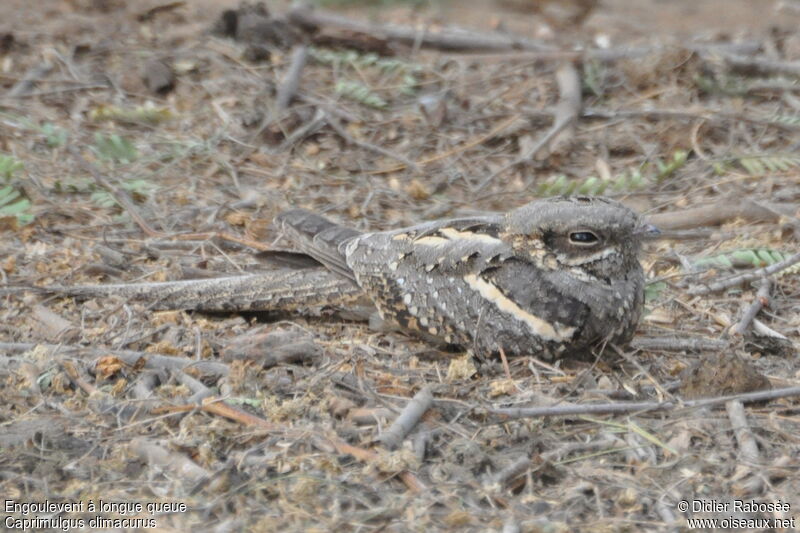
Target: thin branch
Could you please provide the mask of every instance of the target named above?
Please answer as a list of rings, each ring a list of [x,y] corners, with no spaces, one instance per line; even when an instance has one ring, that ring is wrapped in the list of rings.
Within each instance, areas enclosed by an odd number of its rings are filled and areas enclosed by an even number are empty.
[[[553,146],[558,138],[563,139],[560,134],[567,134],[568,129],[576,122],[580,114],[582,103],[580,77],[575,67],[571,62],[566,62],[557,70],[555,75],[559,91],[559,100],[554,109],[554,121],[551,127],[527,153],[496,171],[486,178],[477,186],[476,190],[480,191],[500,174],[520,164],[532,161],[543,148],[549,144]]]
[[[786,75],[796,77],[800,77],[800,61],[781,61],[760,57],[749,57],[731,54],[727,54],[722,57],[732,71],[749,75]]]
[[[335,118],[329,116],[326,123],[341,137],[349,144],[355,145],[368,150],[395,160],[403,164],[410,170],[416,174],[419,170],[415,162],[403,156],[371,143],[353,138],[346,130]]]
[[[757,444],[750,429],[742,402],[737,400],[733,400],[726,403],[726,410],[740,450],[740,459],[748,463],[756,463],[760,462],[760,455]]]
[[[543,61],[574,61],[581,62],[589,60],[604,62],[611,62],[623,59],[633,59],[680,48],[674,45],[658,46],[624,46],[613,48],[594,48],[576,51],[572,50],[547,50],[535,51],[527,50],[488,52],[473,52],[467,51],[450,53],[450,57],[458,58],[465,57],[472,61],[483,61],[497,63],[505,63]],[[761,42],[755,41],[732,43],[683,43],[681,47],[693,52],[704,54],[717,54],[721,53],[740,54],[750,54],[758,51],[761,47]]]
[[[733,326],[731,332],[736,335],[743,335],[749,328],[756,316],[763,307],[769,305],[769,301],[771,286],[771,281],[767,278],[763,278],[759,289],[752,303],[748,306],[739,322]]]
[[[278,89],[276,97],[275,110],[275,116],[280,114],[289,107],[291,100],[296,96],[299,85],[301,75],[307,61],[308,53],[308,47],[302,44],[295,47],[292,52],[289,69],[282,83]]]
[[[250,137],[250,144],[254,143],[261,135],[265,131],[280,118],[283,113],[288,109],[291,101],[297,94],[301,74],[306,64],[308,55],[308,46],[301,44],[294,47],[292,54],[288,71],[283,81],[277,91],[274,107],[270,113],[266,113],[262,122],[256,130]]]
[[[229,369],[227,365],[212,361],[196,361],[191,359],[160,354],[127,350],[115,350],[104,348],[96,348],[50,344],[34,343],[18,343],[0,342],[0,351],[15,353],[27,352],[39,348],[47,350],[49,357],[63,356],[68,357],[95,357],[112,356],[122,360],[125,364],[134,366],[141,360],[145,361],[144,368],[157,369],[180,370],[192,367],[204,374],[223,376],[228,375]]]
[[[726,289],[743,283],[770,276],[800,263],[800,251],[791,256],[770,266],[757,269],[723,280],[718,281],[707,285],[693,287],[689,289],[688,293],[692,295],[704,295]]]
[[[675,230],[717,225],[737,219],[744,219],[752,222],[761,221],[767,221],[771,222],[779,220],[781,216],[792,216],[797,208],[796,204],[785,203],[763,204],[748,200],[744,201],[738,201],[727,199],[714,204],[677,211],[653,214],[648,216],[648,222],[663,230]]]
[[[630,344],[631,348],[642,350],[683,352],[684,351],[701,352],[725,349],[731,344],[724,340],[710,339],[699,337],[684,337],[670,336],[668,337],[638,337],[633,339]]]
[[[332,28],[344,30],[350,33],[365,34],[377,40],[393,42],[411,46],[419,46],[444,50],[473,50],[496,51],[521,50],[547,50],[548,47],[539,42],[520,36],[481,33],[474,30],[458,29],[446,29],[433,33],[413,27],[389,24],[366,23],[343,16],[314,9],[307,5],[302,4],[294,6],[286,15],[291,23],[303,28]]]
[[[718,406],[732,400],[738,400],[744,403],[758,402],[793,396],[800,396],[800,387],[796,386],[770,390],[765,390],[739,394],[693,400],[681,401],[651,402],[627,402],[575,405],[559,405],[546,407],[492,408],[486,410],[487,413],[500,416],[505,420],[510,419],[557,416],[569,416],[595,414],[617,414],[676,410],[682,408],[693,408]]]
[[[52,71],[54,67],[52,63],[46,61],[32,67],[24,74],[23,78],[12,87],[5,96],[9,98],[17,98],[30,95],[37,81],[38,81]]]
[[[385,447],[391,450],[396,449],[401,444],[403,440],[417,424],[424,414],[433,405],[433,397],[430,388],[426,386],[419,391],[406,406],[402,412],[393,423],[388,430],[380,435],[379,440]]]
[[[593,108],[587,108],[582,112],[581,117],[590,119],[597,118],[612,120],[635,117],[641,117],[653,120],[673,119],[694,120],[704,120],[712,122],[742,122],[773,127],[779,129],[791,131],[800,130],[800,125],[775,121],[768,118],[752,117],[738,113],[729,113],[711,110],[701,110],[693,111],[667,109],[633,110],[617,110],[613,111]]]
[[[108,191],[114,198],[129,214],[145,233],[150,237],[165,237],[165,234],[152,228],[139,213],[128,193],[112,184],[99,172],[95,166],[85,159],[78,149],[71,145],[68,150],[78,162],[81,167],[92,176],[97,184]]]

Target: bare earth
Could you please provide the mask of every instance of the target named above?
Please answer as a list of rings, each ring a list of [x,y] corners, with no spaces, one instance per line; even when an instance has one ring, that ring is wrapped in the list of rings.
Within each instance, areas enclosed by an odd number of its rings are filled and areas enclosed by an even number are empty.
[[[689,518],[729,519],[716,525],[793,530],[800,519],[800,400],[796,389],[765,399],[682,405],[683,401],[800,386],[800,266],[780,267],[800,249],[800,4],[795,0],[654,0],[443,2],[423,6],[345,7],[335,12],[352,19],[417,28],[412,46],[322,26],[311,36],[275,23],[272,43],[251,38],[265,28],[239,13],[236,35],[211,31],[224,9],[237,9],[236,2],[6,1],[0,2],[0,390],[0,481],[4,498],[19,503],[74,503],[74,509],[6,512],[4,526],[32,531],[49,524],[14,520],[49,520],[140,519],[101,524],[108,529],[174,531],[684,531],[714,527],[688,523]],[[112,296],[79,299],[8,287],[152,282],[270,271],[296,261],[270,220],[283,209],[305,206],[361,230],[394,228],[430,219],[510,209],[538,197],[575,193],[610,195],[643,213],[663,230],[663,238],[647,244],[642,259],[648,279],[647,310],[634,343],[593,361],[543,363],[530,356],[479,366],[463,353],[445,353],[400,333],[369,326],[362,308],[314,307],[292,314],[160,310],[158,304]],[[424,40],[454,26],[502,37],[520,36],[541,46],[534,50],[434,50]],[[277,102],[301,40],[312,40],[293,100],[283,108]],[[406,406],[428,401],[424,414],[393,446],[389,428]],[[578,73],[579,107],[569,107],[562,72]],[[579,406],[651,402],[622,412],[581,412]],[[776,264],[766,288],[763,274],[715,288],[714,283]],[[574,122],[535,151],[563,109]],[[509,417],[508,407],[548,408]],[[289,4],[269,3],[271,15],[286,13]],[[102,501],[128,506],[91,510]],[[147,508],[147,503],[184,505],[179,508]]]

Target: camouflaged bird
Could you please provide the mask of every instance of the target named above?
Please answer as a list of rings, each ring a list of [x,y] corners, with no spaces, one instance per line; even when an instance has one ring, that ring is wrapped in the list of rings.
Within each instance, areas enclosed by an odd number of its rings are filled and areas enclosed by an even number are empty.
[[[507,355],[534,355],[548,360],[581,352],[606,342],[625,344],[632,337],[642,313],[644,276],[637,258],[642,236],[657,230],[645,224],[636,213],[613,200],[596,197],[562,197],[528,203],[503,215],[460,218],[430,222],[398,230],[364,233],[332,223],[319,215],[300,209],[283,212],[274,221],[301,251],[316,259],[332,271],[358,285],[374,304],[382,317],[428,340],[462,347],[483,358],[502,351]]]

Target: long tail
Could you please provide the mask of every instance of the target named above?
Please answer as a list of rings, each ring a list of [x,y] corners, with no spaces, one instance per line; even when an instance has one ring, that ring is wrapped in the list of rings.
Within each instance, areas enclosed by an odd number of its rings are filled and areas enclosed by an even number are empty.
[[[320,262],[330,270],[354,282],[355,276],[347,264],[341,249],[343,243],[352,238],[361,235],[359,231],[336,224],[321,216],[303,209],[293,209],[279,214],[275,219],[275,223],[294,244],[300,251],[307,254]]]
[[[187,309],[202,311],[289,311],[327,306],[339,307],[359,302],[363,295],[361,289],[349,280],[327,270],[318,269],[281,270],[249,275],[202,279],[144,283],[68,286],[30,287],[0,287],[0,296],[28,291],[74,297],[81,299],[110,297],[114,296],[148,304],[154,309],[166,310]]]

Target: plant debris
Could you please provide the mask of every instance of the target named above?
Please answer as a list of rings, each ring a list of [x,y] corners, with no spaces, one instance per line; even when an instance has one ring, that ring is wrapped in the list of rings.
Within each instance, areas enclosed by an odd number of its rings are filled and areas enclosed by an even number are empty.
[[[683,510],[680,501],[776,504],[735,515],[743,520],[800,520],[800,377],[796,362],[800,345],[800,193],[798,69],[800,13],[783,1],[715,0],[524,2],[407,4],[392,1],[375,10],[250,3],[77,1],[51,3],[43,13],[21,0],[5,0],[0,8],[0,300],[4,493],[17,504],[75,505],[28,515],[12,508],[10,519],[107,520],[102,527],[266,531],[453,531],[684,530],[689,519],[731,516],[712,506]],[[479,364],[464,354],[441,351],[380,322],[350,284],[287,248],[270,220],[291,206],[315,210],[361,230],[384,230],[426,220],[508,210],[535,198],[576,192],[609,195],[642,212],[663,234],[646,244],[647,309],[634,342],[599,360],[543,362],[531,356]],[[303,268],[310,304],[289,314],[263,313],[264,295],[290,282]],[[333,306],[323,296],[334,293],[347,296]]]

